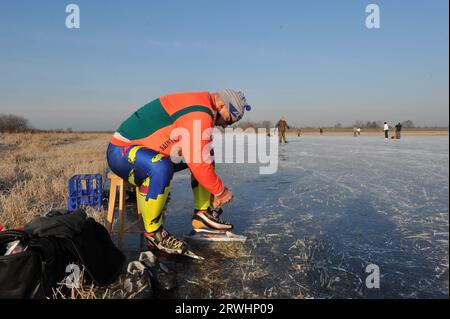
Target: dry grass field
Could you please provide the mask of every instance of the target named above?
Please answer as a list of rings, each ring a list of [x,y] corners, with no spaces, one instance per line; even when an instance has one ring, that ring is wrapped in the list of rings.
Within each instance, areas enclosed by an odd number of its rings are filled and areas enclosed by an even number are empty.
[[[0,134],[0,223],[10,227],[22,226],[38,214],[43,214],[54,208],[67,208],[68,180],[73,174],[106,173],[107,165],[105,157],[106,148],[111,134],[93,133],[29,133],[27,134]]]
[[[0,223],[10,228],[24,225],[37,215],[44,214],[54,208],[67,208],[68,180],[74,174],[102,173],[106,178],[107,166],[105,156],[106,148],[111,134],[103,133],[35,133],[33,134],[0,134]],[[92,284],[71,289],[68,294],[63,294],[59,286],[54,293],[54,298],[69,298],[76,299],[99,298],[133,298],[135,294],[126,292],[123,288],[124,277],[122,274],[115,283],[107,287],[101,288],[97,287]],[[89,214],[100,222],[104,221],[105,211],[104,214]],[[93,211],[87,208],[88,214]]]

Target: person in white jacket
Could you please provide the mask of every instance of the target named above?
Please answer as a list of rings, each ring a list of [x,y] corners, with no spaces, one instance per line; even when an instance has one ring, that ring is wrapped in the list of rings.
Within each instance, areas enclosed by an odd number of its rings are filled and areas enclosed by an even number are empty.
[[[385,138],[388,139],[389,131],[389,126],[386,121],[385,123],[384,121],[384,130]]]

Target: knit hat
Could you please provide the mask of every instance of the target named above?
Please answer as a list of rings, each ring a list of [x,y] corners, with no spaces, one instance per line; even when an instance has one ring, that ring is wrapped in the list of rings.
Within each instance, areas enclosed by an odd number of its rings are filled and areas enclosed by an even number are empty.
[[[233,123],[238,121],[244,116],[245,110],[249,111],[251,110],[251,106],[247,104],[247,102],[243,92],[226,89],[226,90],[218,92],[220,96],[225,103],[231,116]]]

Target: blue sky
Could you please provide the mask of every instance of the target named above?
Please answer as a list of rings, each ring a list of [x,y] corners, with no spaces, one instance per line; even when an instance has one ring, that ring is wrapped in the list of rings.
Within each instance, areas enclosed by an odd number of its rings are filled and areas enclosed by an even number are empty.
[[[350,0],[268,1],[223,1],[219,0],[163,1],[48,1],[0,0],[0,113],[13,113],[27,117],[37,128],[66,128],[94,130],[114,129],[133,111],[158,96],[172,92],[214,90],[229,88],[243,90],[254,109],[244,117],[251,120],[276,120],[284,114],[292,125],[306,126],[333,125],[338,122],[349,125],[358,120],[379,120],[393,122],[410,119],[420,125],[435,126],[448,126],[449,106],[449,9],[447,0],[369,1]],[[65,6],[70,3],[77,3],[81,11],[81,29],[70,30],[65,27]],[[379,4],[381,11],[381,29],[367,29],[365,6],[370,3]]]

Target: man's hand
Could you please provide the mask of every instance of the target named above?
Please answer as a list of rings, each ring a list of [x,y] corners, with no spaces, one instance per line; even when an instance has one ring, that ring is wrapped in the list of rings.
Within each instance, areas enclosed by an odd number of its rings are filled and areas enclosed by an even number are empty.
[[[217,195],[215,195],[211,194],[211,200],[212,206],[216,209],[217,209],[230,202],[231,202],[234,196],[233,193],[229,189],[225,187],[223,192],[221,194]]]

